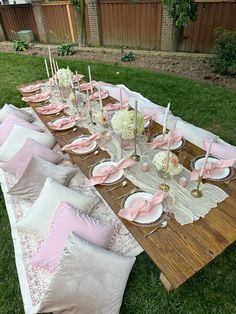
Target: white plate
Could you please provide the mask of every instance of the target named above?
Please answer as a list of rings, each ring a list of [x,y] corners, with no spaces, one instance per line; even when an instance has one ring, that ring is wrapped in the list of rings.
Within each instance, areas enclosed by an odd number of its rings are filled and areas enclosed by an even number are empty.
[[[225,168],[223,169],[219,169],[222,171],[219,174],[215,175],[214,174],[209,177],[210,179],[217,180],[223,179],[229,176],[230,172],[230,168]],[[204,157],[197,159],[194,163],[194,167],[196,170],[200,170],[202,167],[203,162],[205,157]],[[219,160],[219,159],[212,157],[208,157],[208,162],[215,161]]]
[[[35,103],[39,103],[47,101],[50,97],[49,95],[45,97],[42,97],[38,99],[33,100],[34,98],[34,96],[30,96],[24,97],[22,99],[23,101]]]
[[[148,128],[151,124],[151,120],[147,120],[145,121],[144,119],[144,128]]]
[[[67,124],[63,126],[60,128],[55,128],[51,125],[49,126],[52,130],[56,130],[60,131],[65,130],[72,128],[76,125],[76,122],[74,121],[69,124]],[[63,120],[61,119],[65,119],[66,118],[61,118],[59,119],[58,119],[54,121],[51,122],[51,123],[56,125],[58,121]]]
[[[105,161],[103,162],[98,164],[93,168],[92,172],[92,176],[100,175],[99,174],[99,170],[100,172],[103,167],[104,169],[104,166],[108,166],[112,165],[116,166],[117,164],[117,162],[109,161]],[[119,171],[118,171],[114,174],[109,176],[104,182],[104,184],[109,184],[114,183],[122,178],[124,172],[125,171],[121,170]]]
[[[38,91],[40,89],[41,85],[37,84],[38,85],[32,85],[20,88],[20,91],[24,93],[32,93]]]
[[[133,221],[142,224],[148,224],[154,222],[161,217],[161,215],[163,211],[163,206],[162,204],[158,204],[150,211],[148,216],[144,217],[140,216],[142,215],[137,216],[135,220]],[[132,207],[134,203],[137,203],[142,200],[151,200],[153,196],[153,194],[152,193],[144,192],[136,192],[128,197],[125,201],[124,206],[124,208]]]
[[[70,150],[73,152],[77,154],[86,154],[91,152],[96,149],[97,145],[97,143],[95,140],[91,141],[90,145],[82,148]],[[85,136],[78,138],[71,142],[71,144],[79,143],[83,141],[83,139],[87,138],[89,136]]]
[[[177,142],[172,144],[170,147],[171,150],[175,150],[179,148],[183,145],[183,141],[181,138],[181,140]],[[161,140],[163,136],[164,135],[160,134],[153,138],[153,140]],[[169,144],[165,144],[161,146],[160,147],[160,148],[165,149],[167,149],[168,145]]]
[[[61,111],[63,110],[58,108],[57,108],[50,110],[46,112],[40,112],[36,109],[38,108],[35,109],[39,114],[44,115],[51,115],[59,113]],[[38,107],[41,108],[43,107]]]

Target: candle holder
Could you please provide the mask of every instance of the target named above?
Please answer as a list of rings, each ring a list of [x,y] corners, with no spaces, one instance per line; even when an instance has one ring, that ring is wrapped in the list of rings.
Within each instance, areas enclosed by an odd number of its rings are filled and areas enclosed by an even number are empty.
[[[200,185],[201,181],[202,183],[202,179],[199,175],[198,180],[197,188],[192,190],[191,193],[192,197],[197,198],[201,198],[203,195],[202,191],[199,189]]]
[[[167,183],[166,185],[166,180],[169,179],[171,178],[169,177],[171,177],[167,171],[161,170],[159,172],[158,170],[159,177],[163,179],[163,183],[160,184],[159,187],[162,191],[167,192],[170,190],[170,187]]]
[[[140,157],[137,153],[137,128],[135,128],[134,137],[134,152],[131,156],[131,160],[132,159],[136,161],[140,161]]]
[[[93,121],[93,117],[92,112],[90,109],[89,111],[90,123],[93,123],[91,124],[96,125],[96,122]]]

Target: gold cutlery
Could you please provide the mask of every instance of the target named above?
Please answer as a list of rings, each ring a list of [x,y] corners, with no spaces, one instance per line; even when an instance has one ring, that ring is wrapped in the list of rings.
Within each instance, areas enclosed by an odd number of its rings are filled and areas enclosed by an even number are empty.
[[[107,192],[109,192],[113,191],[117,188],[126,186],[128,183],[125,179],[124,181],[120,182],[122,183],[112,188],[107,190]]]
[[[163,221],[159,226],[152,230],[148,233],[143,236],[146,238],[151,235],[156,231],[159,229],[163,229],[163,228],[167,227],[168,224],[167,221]]]
[[[94,156],[98,155],[99,151],[97,150],[94,151],[94,152],[87,156],[81,159],[86,160],[91,157]]]
[[[230,179],[229,180],[224,182],[227,186],[231,181],[232,181],[236,179],[236,177]]]
[[[115,200],[119,200],[126,196],[128,196],[128,195],[133,193],[137,191],[137,188],[136,187],[134,188],[130,191],[127,193],[125,193],[113,199]]]

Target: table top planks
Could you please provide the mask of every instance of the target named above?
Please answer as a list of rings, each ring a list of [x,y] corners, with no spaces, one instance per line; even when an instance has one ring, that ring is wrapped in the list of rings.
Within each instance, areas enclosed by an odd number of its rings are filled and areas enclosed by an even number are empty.
[[[143,237],[146,233],[153,229],[153,227],[139,227],[123,219],[118,216],[123,223],[161,271],[161,279],[165,287],[169,290],[177,288],[193,275],[204,267],[231,244],[236,240],[236,181],[232,181],[228,186],[223,182],[207,182],[218,186],[227,192],[230,196],[223,201],[215,208],[211,209],[204,219],[200,219],[194,223],[182,226],[173,219],[168,222],[167,228],[158,230],[147,238]],[[108,192],[109,186],[97,185],[96,189],[117,215],[121,207],[121,200],[115,200],[114,197],[127,193],[135,186],[128,180],[127,186],[114,190],[112,194]],[[79,167],[86,176],[89,177],[89,166],[99,161],[104,158],[109,158],[109,154],[98,147],[99,154],[86,160],[81,156],[69,153],[70,161]],[[59,131],[53,132],[59,145],[62,146],[70,142],[73,138],[82,134],[90,134],[88,129],[78,127],[75,132]],[[186,142],[186,158],[184,162],[185,167],[190,169],[190,161],[196,156],[204,154],[202,149],[187,141]],[[40,115],[35,111],[41,121],[47,126],[47,122],[54,120],[55,116]],[[152,134],[161,131],[161,126],[154,122],[149,129]],[[114,100],[110,98],[103,101],[104,105],[109,102]],[[28,103],[34,109],[40,104]]]

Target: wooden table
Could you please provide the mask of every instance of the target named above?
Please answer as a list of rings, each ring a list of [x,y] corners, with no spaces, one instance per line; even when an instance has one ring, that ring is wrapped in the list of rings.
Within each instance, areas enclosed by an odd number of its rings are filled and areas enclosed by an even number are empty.
[[[227,192],[230,196],[223,201],[215,208],[211,209],[204,219],[200,219],[194,223],[182,226],[172,218],[165,229],[160,229],[147,238],[143,236],[152,228],[144,227],[139,227],[118,216],[118,217],[161,271],[160,280],[168,291],[177,288],[197,272],[203,268],[218,255],[223,252],[226,248],[236,240],[236,181],[232,181],[229,186],[224,183],[214,183]],[[117,215],[121,207],[121,201],[113,198],[134,189],[134,185],[128,180],[128,185],[122,188],[118,188],[111,193],[107,192],[110,187],[98,185],[96,189]],[[109,158],[109,154],[99,148],[99,154],[84,161],[81,156],[69,154],[70,159],[72,163],[78,165],[84,174],[89,178],[89,170],[88,166],[104,158]],[[73,138],[82,134],[89,134],[89,130],[82,128],[78,128],[76,132],[69,133],[60,131],[53,133],[61,147]],[[190,161],[196,156],[203,154],[203,150],[189,142],[188,141],[186,151],[187,157],[184,164],[186,168],[190,169]],[[55,119],[55,116],[49,116],[41,115],[36,112],[40,120],[47,126],[47,122]],[[161,126],[154,122],[150,129],[153,134],[161,130]],[[28,104],[34,109],[39,104]],[[114,100],[110,98],[104,101],[104,105],[109,101]]]

